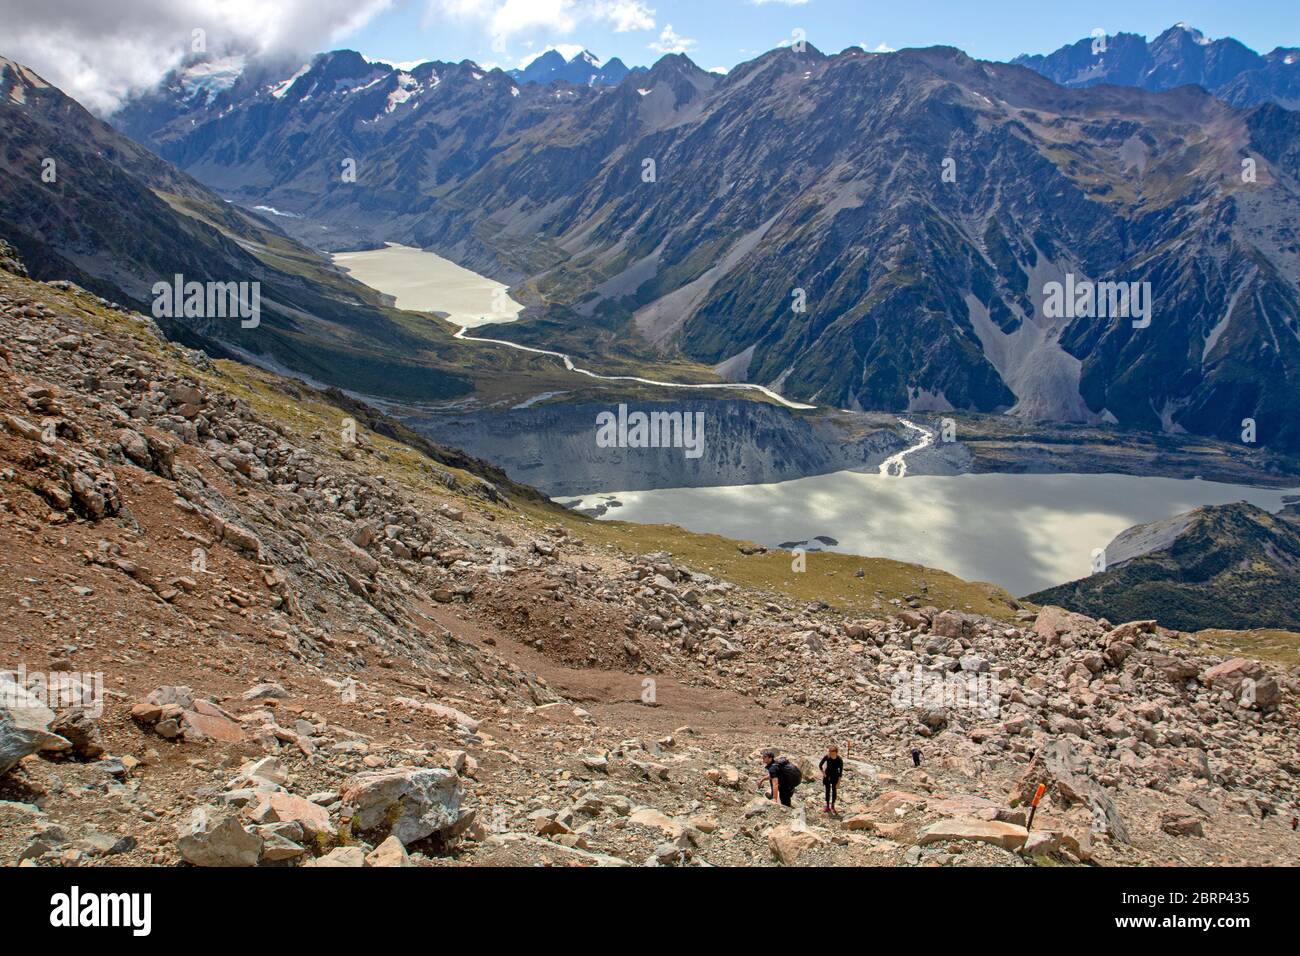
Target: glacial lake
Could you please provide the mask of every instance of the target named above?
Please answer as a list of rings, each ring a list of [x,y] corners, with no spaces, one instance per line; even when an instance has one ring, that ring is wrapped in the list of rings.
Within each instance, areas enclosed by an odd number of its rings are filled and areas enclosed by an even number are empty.
[[[371,251],[339,253],[331,257],[334,263],[347,271],[357,280],[394,298],[396,307],[405,310],[446,313],[452,323],[467,328],[490,324],[515,321],[524,307],[509,297],[506,286],[425,250],[388,243],[385,248]]]
[[[1277,512],[1292,491],[1178,479],[1116,475],[983,475],[886,477],[875,471],[843,472],[773,484],[605,493],[555,499],[582,509],[607,508],[601,519],[672,525],[775,547],[806,542],[806,551],[826,550],[906,561],[951,572],[965,580],[994,582],[1018,597],[1088,575],[1094,554],[1131,526],[1170,517],[1204,505],[1244,501]],[[390,243],[380,250],[335,254],[333,261],[364,283],[393,297],[398,308],[447,314],[450,321],[466,329],[515,320],[523,308],[506,294],[507,287],[427,251]]]
[[[948,571],[966,580],[993,582],[1019,597],[1090,574],[1094,549],[1105,549],[1118,534],[1135,525],[1171,517],[1200,506],[1245,501],[1273,512],[1280,510],[1286,497],[1300,492],[1179,479],[1117,475],[1018,475],[992,474],[888,478],[875,473],[841,472],[773,484],[605,493],[555,499],[585,509],[608,506],[601,519],[676,525],[693,531],[717,534],[768,546],[806,542],[806,551],[824,550],[895,559]]]

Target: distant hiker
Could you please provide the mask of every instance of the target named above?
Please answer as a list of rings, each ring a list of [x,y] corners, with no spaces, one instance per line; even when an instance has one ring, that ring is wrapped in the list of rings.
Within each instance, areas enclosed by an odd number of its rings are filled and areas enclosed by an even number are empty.
[[[768,749],[762,752],[762,760],[768,772],[771,790],[770,799],[779,801],[784,806],[792,806],[791,800],[795,789],[802,781],[802,774],[798,767],[785,757],[777,758],[775,751]]]
[[[819,768],[822,772],[825,794],[825,803],[824,812],[833,814],[837,812],[836,807],[838,792],[838,784],[842,776],[844,764],[843,760],[839,755],[837,746],[831,745],[826,753],[819,762]]]
[[[1291,820],[1291,828],[1294,832],[1300,827],[1300,818],[1293,816]]]
[[[921,765],[921,751],[914,747],[911,751],[911,756],[913,760],[914,766],[919,768]]]

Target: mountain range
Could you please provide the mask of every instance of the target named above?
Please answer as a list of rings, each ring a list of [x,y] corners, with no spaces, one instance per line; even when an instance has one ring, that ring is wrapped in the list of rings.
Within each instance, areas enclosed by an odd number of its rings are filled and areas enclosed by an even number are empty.
[[[568,60],[557,50],[548,50],[536,58],[524,68],[507,71],[509,76],[519,84],[532,83],[546,85],[559,81],[575,85],[590,86],[615,86],[632,72],[644,73],[644,67],[630,70],[617,56],[606,63],[585,49]]]
[[[800,400],[852,409],[1006,412],[1033,420],[1107,423],[1240,441],[1251,426],[1258,443],[1293,452],[1300,448],[1300,252],[1293,225],[1300,203],[1299,116],[1271,102],[1242,110],[1192,86],[1161,93],[1103,85],[1069,90],[1023,67],[975,61],[951,47],[868,55],[855,47],[830,57],[810,48],[774,50],[720,77],[675,54],[612,87],[524,84],[469,64],[427,63],[406,72],[347,51],[321,55],[290,83],[233,85],[221,99],[150,129],[146,111],[127,109],[118,127],[231,200],[279,210],[282,229],[319,248],[352,248],[394,241],[426,248],[508,283],[530,310],[501,336],[575,353],[710,365],[722,378],[766,384]],[[1043,306],[1052,288],[1085,288],[1089,282],[1123,282],[1151,292],[1152,323],[1075,309],[1054,316]],[[357,163],[357,182],[343,182],[338,169],[347,158]]]
[[[1046,55],[1024,55],[1012,62],[1032,69],[1067,87],[1083,87],[1104,84],[1140,87],[1152,91],[1164,91],[1187,85],[1198,85],[1231,105],[1249,107],[1272,102],[1289,109],[1300,108],[1300,48],[1279,48],[1263,56],[1233,38],[1212,40],[1181,22],[1150,42],[1141,36],[1129,33],[1084,39]]]

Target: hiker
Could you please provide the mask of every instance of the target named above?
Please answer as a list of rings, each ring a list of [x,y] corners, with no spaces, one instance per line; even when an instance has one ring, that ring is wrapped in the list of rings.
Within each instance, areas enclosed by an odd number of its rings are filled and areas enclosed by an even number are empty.
[[[844,761],[839,755],[837,746],[830,745],[826,754],[819,761],[819,768],[822,772],[825,794],[825,803],[824,812],[835,815],[838,793],[838,784],[843,774]]]
[[[775,751],[768,749],[762,752],[762,759],[768,773],[771,788],[770,799],[777,800],[783,805],[788,807],[792,806],[791,800],[795,789],[802,782],[802,774],[797,766],[784,757],[777,758]]]
[[[918,748],[914,748],[910,751],[914,766],[919,768],[921,765],[921,752]]]

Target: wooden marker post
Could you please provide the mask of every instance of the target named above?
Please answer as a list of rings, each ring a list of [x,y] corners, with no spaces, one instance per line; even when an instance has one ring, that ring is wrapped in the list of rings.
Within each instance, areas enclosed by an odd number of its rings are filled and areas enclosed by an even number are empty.
[[[1027,830],[1032,829],[1034,818],[1041,799],[1045,792],[1045,785],[1040,783],[1037,788],[1031,803],[1031,809],[1026,828]]]

